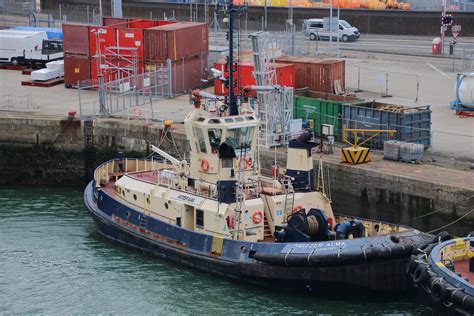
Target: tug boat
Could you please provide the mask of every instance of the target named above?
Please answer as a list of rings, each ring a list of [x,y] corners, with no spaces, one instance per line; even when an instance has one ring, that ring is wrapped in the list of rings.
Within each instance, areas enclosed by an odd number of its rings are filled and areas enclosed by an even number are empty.
[[[311,136],[305,132],[288,144],[286,173],[272,172],[271,176],[262,176],[258,162],[257,137],[260,119],[249,111],[232,116],[221,116],[206,110],[198,98],[206,94],[195,90],[195,107],[183,122],[190,147],[190,160],[178,159],[154,146],[152,150],[162,158],[141,159],[119,158],[104,163],[95,170],[94,178],[84,191],[85,204],[103,236],[118,243],[191,268],[273,288],[328,292],[332,289],[339,293],[360,288],[381,292],[405,291],[414,287],[405,268],[414,250],[432,241],[432,236],[406,226],[332,213],[331,201],[323,188],[316,184],[322,175],[316,175],[312,153],[317,144],[311,141]]]
[[[407,270],[411,275],[416,286],[419,301],[431,307],[436,315],[474,315],[474,232],[465,238],[457,238],[449,240],[450,236],[447,234],[440,240],[418,251],[418,254],[412,255]]]

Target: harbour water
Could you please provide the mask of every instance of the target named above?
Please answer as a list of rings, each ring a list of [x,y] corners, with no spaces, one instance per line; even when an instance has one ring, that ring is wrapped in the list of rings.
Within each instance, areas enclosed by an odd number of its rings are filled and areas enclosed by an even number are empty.
[[[115,314],[132,315],[208,314],[212,315],[231,314],[279,314],[386,315],[413,315],[430,314],[429,310],[416,304],[412,295],[396,297],[366,295],[354,289],[354,295],[336,298],[315,296],[308,294],[269,291],[174,265],[110,243],[98,234],[92,220],[86,212],[82,203],[82,191],[78,189],[19,187],[0,187],[0,314]]]

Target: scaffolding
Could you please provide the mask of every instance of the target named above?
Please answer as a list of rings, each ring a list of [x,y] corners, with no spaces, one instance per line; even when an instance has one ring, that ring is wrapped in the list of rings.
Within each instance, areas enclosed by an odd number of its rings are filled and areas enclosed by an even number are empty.
[[[258,104],[257,111],[260,122],[258,141],[259,146],[266,149],[277,146],[287,145],[290,137],[290,123],[293,113],[293,88],[278,86],[275,66],[274,52],[276,48],[275,43],[268,32],[257,32],[251,34],[254,65],[254,74],[257,86],[271,86],[275,89],[257,92]]]

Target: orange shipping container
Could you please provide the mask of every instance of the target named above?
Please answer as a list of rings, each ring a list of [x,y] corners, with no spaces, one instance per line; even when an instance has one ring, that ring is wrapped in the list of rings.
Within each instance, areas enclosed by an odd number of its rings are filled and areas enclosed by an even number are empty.
[[[285,63],[294,64],[295,68],[295,88],[309,88],[309,90],[330,93],[335,93],[334,88],[334,82],[338,79],[341,83],[341,89],[345,89],[345,60],[322,60],[310,57],[302,57],[282,56],[275,59],[277,63]]]
[[[255,85],[256,83],[254,76],[253,78],[254,66],[253,62],[247,62],[240,62],[235,73],[235,77],[237,81],[238,86],[234,90],[235,94],[240,94],[238,85],[241,87],[249,85]],[[282,86],[291,87],[295,87],[295,68],[293,64],[276,63],[275,67],[277,79],[277,83]],[[228,95],[228,90],[220,80],[214,80],[215,94],[218,95]],[[225,72],[225,76],[228,77],[228,71],[225,71],[225,63],[216,63],[214,66],[215,69]],[[257,95],[254,92],[253,95]]]
[[[90,55],[93,57],[99,54],[99,46],[100,48],[100,53],[105,55],[107,47],[116,47],[117,45],[116,29],[113,27],[105,27],[89,26],[89,33]]]
[[[209,45],[208,34],[208,27],[206,23],[184,22],[179,22],[171,24],[155,27],[143,30],[144,46],[144,60],[150,63],[157,63],[166,61],[166,59],[176,60],[192,58],[203,53],[207,54]]]
[[[136,48],[136,53],[139,60],[143,60],[143,30],[141,29],[121,28],[117,28],[117,46],[124,48]],[[119,53],[122,55],[130,55],[134,54],[134,51],[129,49],[119,49]]]

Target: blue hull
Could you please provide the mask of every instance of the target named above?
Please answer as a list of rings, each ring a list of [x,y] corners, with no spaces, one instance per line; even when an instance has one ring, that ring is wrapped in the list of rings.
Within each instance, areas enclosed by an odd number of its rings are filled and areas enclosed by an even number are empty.
[[[355,287],[373,291],[396,292],[412,289],[412,282],[404,270],[412,249],[432,240],[431,236],[412,230],[405,232],[411,244],[403,247],[405,253],[396,255],[395,247],[389,248],[390,237],[359,238],[351,240],[303,243],[272,243],[260,242],[256,243],[224,239],[220,253],[213,252],[212,246],[213,236],[192,231],[146,216],[140,212],[124,205],[102,190],[95,191],[93,180],[87,187],[84,193],[84,204],[96,223],[101,234],[107,238],[118,243],[170,261],[196,269],[272,288],[310,290],[314,292],[328,292],[332,289],[340,293],[345,291],[353,292]],[[361,251],[367,243],[370,248],[383,248],[380,253],[385,255],[368,261],[369,251]],[[355,252],[364,260],[353,260]],[[266,258],[257,260],[258,254]]]

